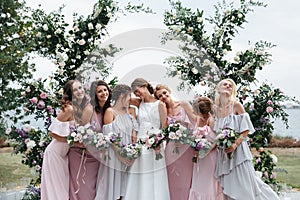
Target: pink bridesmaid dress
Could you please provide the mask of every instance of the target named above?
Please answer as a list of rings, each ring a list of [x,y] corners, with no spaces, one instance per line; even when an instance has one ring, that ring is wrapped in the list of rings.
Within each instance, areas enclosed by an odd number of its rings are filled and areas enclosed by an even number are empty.
[[[215,172],[217,156],[217,148],[216,148],[212,150],[203,158],[198,158],[198,162],[194,164],[193,172],[192,185],[190,191],[189,200],[222,200],[224,199],[221,185],[220,184],[215,177]],[[213,142],[215,138],[215,134],[211,129],[210,127],[206,125],[206,126],[199,128],[206,131],[207,131],[208,135],[205,137],[211,142]]]
[[[69,177],[70,185],[70,191],[69,189],[70,200],[91,200],[95,199],[96,193],[96,187],[98,174],[98,170],[100,165],[100,162],[86,149],[75,147],[71,147],[68,155],[69,161],[69,165],[70,179]],[[101,116],[102,115],[94,113],[90,122],[95,124],[95,131],[101,132],[103,126],[98,122],[103,120]]]
[[[167,166],[168,181],[169,185],[170,197],[171,200],[187,200],[188,198],[191,185],[192,176],[193,168],[193,164],[192,160],[194,151],[189,145],[171,142],[168,142],[166,146],[165,153],[165,158]],[[182,109],[178,114],[174,116],[168,115],[168,123],[177,122],[184,124],[189,124],[190,122],[186,114],[184,109]],[[175,147],[178,147],[179,153],[174,152]]]
[[[65,142],[60,142],[53,138],[53,139],[47,147],[44,153],[41,182],[41,200],[69,200],[69,178],[68,157],[69,145]],[[70,133],[70,125],[74,125],[74,121],[61,122],[56,119],[54,119],[48,130],[58,135],[63,137],[67,137]]]

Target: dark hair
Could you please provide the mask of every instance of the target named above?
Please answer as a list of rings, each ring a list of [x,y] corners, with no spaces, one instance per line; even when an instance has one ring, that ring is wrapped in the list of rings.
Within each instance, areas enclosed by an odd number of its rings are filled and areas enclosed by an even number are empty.
[[[96,81],[92,82],[90,89],[91,104],[93,105],[95,110],[97,113],[101,113],[102,116],[104,116],[104,114],[107,108],[108,108],[112,105],[110,104],[111,102],[112,92],[110,88],[106,82],[102,80],[98,80],[100,81]],[[105,86],[108,90],[109,94],[108,98],[103,107],[100,107],[96,93],[97,87],[100,86]]]
[[[112,95],[111,100],[113,101],[117,101],[119,98],[121,94],[125,95],[123,97],[125,98],[127,94],[130,94],[131,92],[131,88],[127,85],[123,84],[119,84],[117,85],[116,85],[112,91]]]
[[[72,105],[72,86],[75,81],[76,80],[70,80],[68,81],[67,81],[63,88],[63,94],[61,99],[60,102],[62,110],[64,111],[64,109],[65,109],[67,105]]]
[[[146,87],[151,95],[152,94],[154,93],[154,89],[151,84],[144,79],[142,78],[137,78],[131,83],[131,87],[133,91],[134,89],[135,91],[136,87]]]
[[[200,97],[196,98],[192,105],[194,110],[195,114],[205,114],[209,113],[212,109],[212,107],[213,103],[211,99],[207,97]]]

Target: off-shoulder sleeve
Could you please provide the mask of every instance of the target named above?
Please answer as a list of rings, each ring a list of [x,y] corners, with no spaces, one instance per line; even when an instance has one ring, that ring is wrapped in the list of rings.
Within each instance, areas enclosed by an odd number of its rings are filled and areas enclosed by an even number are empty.
[[[110,124],[103,125],[102,129],[103,133],[103,134],[107,134],[111,132],[113,132],[113,128],[112,123],[108,123]]]
[[[65,137],[69,135],[70,133],[70,125],[69,121],[63,122],[60,121],[56,118],[52,121],[51,125],[50,125],[48,130],[60,136]]]
[[[249,133],[247,134],[252,134],[256,131],[255,130],[251,121],[250,117],[248,113],[244,113],[238,116],[240,117],[239,121],[240,120],[239,124],[240,124],[239,130],[240,128],[240,133],[244,131],[249,130]]]

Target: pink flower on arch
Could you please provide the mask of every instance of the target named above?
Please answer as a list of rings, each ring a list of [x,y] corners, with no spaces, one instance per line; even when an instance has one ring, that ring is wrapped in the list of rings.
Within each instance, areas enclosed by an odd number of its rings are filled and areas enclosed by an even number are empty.
[[[268,100],[267,103],[268,105],[272,105],[274,103],[270,100]]]
[[[40,95],[41,100],[42,99],[46,99],[47,98],[47,94],[44,92],[43,91]]]
[[[269,113],[273,112],[273,108],[269,106],[266,108],[266,112]]]
[[[45,108],[45,102],[43,100],[39,100],[37,106],[40,110],[41,109]]]
[[[34,98],[29,99],[31,103],[36,104],[37,104],[38,100],[38,98],[36,97],[32,97]]]

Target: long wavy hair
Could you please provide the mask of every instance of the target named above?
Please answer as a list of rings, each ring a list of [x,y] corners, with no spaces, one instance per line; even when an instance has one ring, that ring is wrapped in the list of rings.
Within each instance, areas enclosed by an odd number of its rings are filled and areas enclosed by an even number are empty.
[[[101,114],[103,117],[107,107],[108,109],[111,105],[112,92],[110,88],[106,82],[102,80],[98,80],[100,81],[96,81],[92,82],[90,89],[90,93],[91,103],[93,105],[96,112]],[[100,106],[98,102],[100,100],[97,98],[96,91],[98,86],[105,86],[107,89],[109,93],[109,94],[108,98],[103,107]]]
[[[61,99],[60,102],[62,110],[64,111],[65,109],[68,105],[72,105],[72,98],[73,94],[72,90],[72,86],[75,81],[76,80],[69,80],[64,86],[63,90],[63,94]]]

